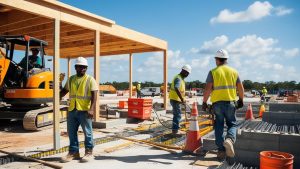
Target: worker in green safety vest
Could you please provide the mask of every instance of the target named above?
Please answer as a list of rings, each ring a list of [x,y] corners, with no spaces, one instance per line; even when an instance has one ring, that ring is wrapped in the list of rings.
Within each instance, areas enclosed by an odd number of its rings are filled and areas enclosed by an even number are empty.
[[[173,112],[173,117],[172,130],[172,134],[174,135],[178,134],[179,128],[180,128],[179,123],[181,119],[181,113],[180,104],[185,104],[185,83],[184,79],[191,73],[191,66],[189,65],[184,65],[182,68],[181,72],[178,74],[173,78],[169,94],[170,102],[171,106],[172,104]]]
[[[141,82],[138,82],[137,86],[136,87],[137,94],[137,98],[141,98]]]
[[[66,83],[60,94],[61,97],[65,96],[69,91],[70,102],[68,110],[67,123],[67,129],[70,143],[69,148],[69,152],[66,156],[61,158],[61,162],[68,162],[74,159],[80,158],[79,152],[78,129],[80,125],[82,129],[85,137],[84,146],[85,144],[85,155],[81,158],[81,162],[87,162],[94,158],[93,155],[93,149],[94,145],[93,141],[93,137],[92,120],[96,106],[98,90],[98,86],[95,80],[92,76],[87,75],[86,72],[88,67],[88,63],[86,59],[82,57],[77,57],[75,65],[76,75],[71,76]]]
[[[206,81],[206,84],[203,99],[202,110],[206,111],[208,107],[207,103],[209,96],[212,103],[212,111],[215,115],[215,142],[218,148],[217,156],[219,160],[229,159],[232,160],[235,155],[233,145],[236,140],[236,136],[237,124],[235,113],[236,109],[243,107],[244,88],[239,77],[238,72],[234,69],[227,65],[227,60],[229,56],[226,50],[222,49],[216,52],[215,59],[217,67],[209,71]],[[224,130],[224,119],[228,128],[225,139],[223,135]],[[237,102],[236,101],[237,93],[237,89],[239,98]]]

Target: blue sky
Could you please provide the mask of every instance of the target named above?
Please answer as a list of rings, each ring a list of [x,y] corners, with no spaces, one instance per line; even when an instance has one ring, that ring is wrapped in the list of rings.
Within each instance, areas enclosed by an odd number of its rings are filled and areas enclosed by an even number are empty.
[[[261,82],[270,81],[300,81],[300,32],[300,24],[299,20],[300,16],[300,2],[293,0],[259,1],[242,0],[244,1],[228,0],[219,1],[215,0],[188,0],[184,1],[180,0],[87,0],[83,1],[73,0],[60,0],[65,3],[115,21],[119,25],[168,41],[169,70],[169,81],[179,72],[181,67],[185,64],[190,64],[193,70],[187,81],[199,80],[204,82],[209,70],[215,67],[214,58],[214,52],[221,48],[228,50],[230,57],[228,61],[230,65],[238,70],[242,80],[249,80]],[[156,53],[134,54],[133,69],[133,81],[146,81],[163,82],[162,52]],[[128,81],[128,55],[122,55],[109,57],[101,58],[100,79],[101,83],[109,81]],[[93,68],[91,65],[88,71],[89,74],[93,74]],[[61,65],[65,65],[66,61],[61,61]],[[62,71],[66,73],[66,69],[62,66]]]

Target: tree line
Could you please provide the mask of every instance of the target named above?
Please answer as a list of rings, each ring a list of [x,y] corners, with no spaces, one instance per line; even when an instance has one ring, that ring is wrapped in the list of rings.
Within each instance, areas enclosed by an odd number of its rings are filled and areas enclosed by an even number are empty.
[[[268,81],[264,83],[257,82],[253,82],[250,80],[245,80],[241,83],[243,83],[245,90],[260,90],[265,86],[270,93],[275,93],[280,91],[281,90],[300,90],[300,82],[292,81],[276,82],[272,81]],[[115,82],[110,82],[102,83],[102,84],[115,86],[114,87],[118,90],[127,90],[129,87],[129,82],[119,82],[113,81]],[[204,88],[205,86],[205,82],[202,82],[198,80],[195,81],[187,82],[186,83],[186,89],[197,88]],[[158,87],[162,86],[162,83],[158,83],[147,81],[141,83],[142,88],[143,87]],[[133,82],[133,85],[137,85],[137,82]],[[168,87],[172,84],[168,83]]]

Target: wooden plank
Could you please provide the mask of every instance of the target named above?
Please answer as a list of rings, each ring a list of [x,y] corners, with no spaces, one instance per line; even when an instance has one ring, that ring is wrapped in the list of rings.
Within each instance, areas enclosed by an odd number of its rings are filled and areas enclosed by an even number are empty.
[[[100,84],[100,31],[96,30],[94,34],[94,75],[97,85]],[[95,122],[99,122],[100,120],[100,111],[99,94],[97,94],[97,98],[94,113],[94,120]]]
[[[133,56],[131,52],[129,55],[129,98],[132,98],[132,60]]]
[[[14,31],[22,29],[34,27],[40,25],[46,24],[47,23],[51,23],[52,21],[46,18],[40,17],[33,17],[28,19],[23,22],[18,22],[14,24],[12,24],[2,25],[0,28],[0,32],[9,31]]]
[[[59,169],[64,168],[62,166],[49,162],[38,159],[33,158],[19,155],[15,153],[8,152],[3,150],[0,150],[0,152],[6,154],[16,157],[27,160],[32,161],[34,161],[45,165],[56,169]]]
[[[60,127],[59,129],[60,123],[60,110],[59,105],[60,107],[59,88],[59,82],[60,66],[59,62],[60,54],[60,36],[59,38],[60,30],[60,20],[56,18],[53,26],[54,26],[55,33],[54,40],[53,40],[55,43],[53,50],[54,55],[53,64],[53,77],[54,83],[53,81],[54,86],[54,90],[53,107],[53,116],[54,114],[53,120],[54,118],[53,127],[53,145],[55,150],[59,149],[60,147]]]
[[[62,9],[54,4],[50,7],[48,6],[44,6],[43,1],[33,1],[35,2],[30,1],[16,0],[12,1],[6,0],[0,1],[0,3],[8,6],[32,13],[49,18],[60,18],[61,21],[79,26],[83,26],[86,28],[93,30],[100,30],[105,33],[124,38],[136,41],[142,43],[164,50],[167,48],[167,42],[164,41],[145,34],[128,29],[121,26],[115,25],[111,25],[103,24],[101,20],[97,20],[97,18],[81,14],[71,9]],[[35,9],[34,11],[31,9]]]
[[[164,87],[164,109],[167,110],[167,103],[168,97],[166,96],[168,96],[167,92],[169,91],[167,90],[168,84],[168,63],[167,54],[167,50],[165,50],[163,51],[163,55],[164,59],[163,57],[164,62],[163,65],[164,65],[163,67],[163,71]]]

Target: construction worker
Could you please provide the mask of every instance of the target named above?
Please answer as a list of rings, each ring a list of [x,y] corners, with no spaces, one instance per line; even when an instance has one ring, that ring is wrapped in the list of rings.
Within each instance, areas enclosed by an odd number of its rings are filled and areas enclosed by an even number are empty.
[[[207,103],[209,96],[212,103],[212,110],[215,115],[215,135],[216,139],[215,142],[218,148],[217,156],[219,160],[224,160],[226,156],[233,160],[234,154],[235,156],[233,145],[236,140],[236,130],[237,124],[235,114],[236,109],[243,107],[244,88],[239,77],[238,72],[234,69],[227,65],[227,60],[229,56],[226,50],[222,49],[217,51],[215,56],[215,60],[217,67],[213,69],[209,72],[206,80],[206,84],[203,99],[202,110],[206,111],[208,107]],[[226,122],[227,128],[227,133],[225,137],[225,142],[223,137],[224,127],[224,119]],[[238,94],[239,98],[236,103],[236,97],[237,95],[236,90],[238,90]]]
[[[137,86],[136,87],[137,94],[137,98],[141,98],[141,82],[138,82]]]
[[[94,146],[93,139],[92,120],[96,104],[97,99],[98,87],[95,80],[92,76],[87,75],[86,72],[88,67],[88,63],[86,59],[82,57],[78,57],[75,64],[76,75],[71,76],[66,83],[60,94],[61,97],[65,96],[69,91],[70,100],[70,104],[68,109],[67,128],[70,143],[69,148],[69,152],[67,156],[61,158],[61,162],[68,162],[74,159],[79,159],[80,157],[79,153],[78,128],[81,125],[85,138],[85,154],[80,161],[83,162],[87,162],[93,158],[93,148]]]
[[[39,48],[31,48],[32,54],[33,55],[28,56],[28,71],[29,71],[34,68],[41,68],[42,66],[42,61],[40,57],[38,56],[39,52]],[[20,61],[19,66],[22,67],[24,69],[26,69],[27,65],[27,58],[25,57]]]
[[[181,72],[178,74],[173,78],[169,94],[170,102],[171,106],[172,104],[173,112],[173,116],[172,133],[174,136],[179,133],[178,132],[179,128],[180,128],[179,123],[181,119],[181,113],[180,104],[185,104],[185,83],[184,79],[191,73],[191,66],[189,65],[184,65],[182,68]]]
[[[263,86],[263,89],[261,91],[261,102],[264,103],[265,103],[265,98],[267,94],[268,91],[267,90],[265,86]]]

